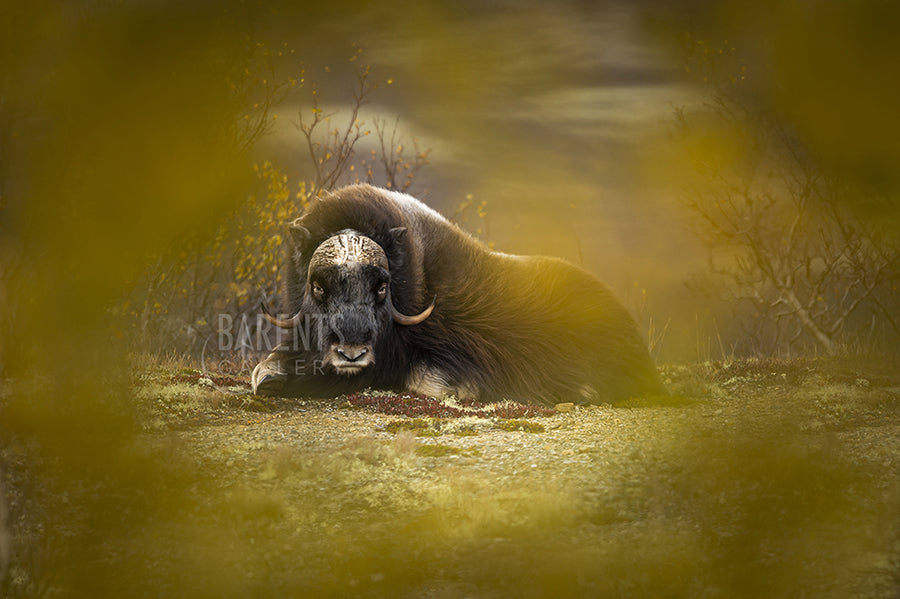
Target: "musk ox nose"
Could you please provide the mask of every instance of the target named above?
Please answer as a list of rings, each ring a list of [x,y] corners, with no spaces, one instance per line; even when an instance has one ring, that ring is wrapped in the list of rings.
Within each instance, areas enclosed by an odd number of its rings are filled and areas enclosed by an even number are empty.
[[[369,352],[368,348],[361,346],[355,346],[346,345],[335,348],[335,352],[344,359],[349,362],[356,362],[365,356]]]

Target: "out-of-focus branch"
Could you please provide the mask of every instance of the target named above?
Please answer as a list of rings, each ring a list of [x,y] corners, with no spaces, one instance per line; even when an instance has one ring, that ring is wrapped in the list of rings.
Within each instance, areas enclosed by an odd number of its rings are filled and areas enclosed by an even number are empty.
[[[686,192],[683,204],[697,216],[698,234],[708,244],[710,270],[742,319],[754,319],[744,330],[771,330],[771,351],[790,351],[791,345],[806,337],[830,353],[839,351],[845,338],[862,339],[862,325],[871,339],[871,317],[882,318],[897,335],[896,290],[900,284],[900,250],[884,230],[853,213],[852,192],[772,118],[746,108],[732,78],[726,83],[715,80],[723,75],[710,68],[712,100],[707,104],[708,115],[722,123],[722,129],[743,135],[736,143],[745,149],[740,161],[724,165],[712,155],[704,155],[704,146],[688,145],[692,162],[705,183]],[[682,109],[675,112],[675,124],[686,140],[692,133],[691,117]],[[755,306],[751,316],[738,308],[741,301]]]

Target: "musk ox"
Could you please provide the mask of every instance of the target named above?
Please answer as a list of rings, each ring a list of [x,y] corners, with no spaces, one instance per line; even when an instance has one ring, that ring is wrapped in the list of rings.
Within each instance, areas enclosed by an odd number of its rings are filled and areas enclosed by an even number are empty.
[[[254,393],[324,397],[361,390],[367,387],[401,390],[432,396],[453,395],[487,401],[507,399],[553,404],[559,402],[594,403],[613,402],[637,395],[662,393],[663,389],[648,350],[627,311],[605,285],[584,270],[561,259],[511,255],[493,251],[411,196],[365,185],[344,187],[311,204],[305,214],[291,224],[284,298],[285,315],[274,317],[262,306],[269,321],[292,334],[253,371],[252,382]]]

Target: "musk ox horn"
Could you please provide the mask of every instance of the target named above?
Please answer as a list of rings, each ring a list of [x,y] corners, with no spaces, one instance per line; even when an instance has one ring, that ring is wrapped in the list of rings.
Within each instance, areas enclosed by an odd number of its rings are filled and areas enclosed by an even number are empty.
[[[428,318],[432,312],[436,301],[436,295],[429,307],[417,315],[411,316],[406,315],[398,311],[391,301],[391,311],[394,321],[402,325],[408,326],[418,324]]]
[[[291,329],[295,328],[301,324],[302,318],[301,312],[299,311],[289,319],[284,319],[278,318],[272,315],[264,302],[261,302],[260,305],[263,313],[266,319],[275,326],[280,328]]]

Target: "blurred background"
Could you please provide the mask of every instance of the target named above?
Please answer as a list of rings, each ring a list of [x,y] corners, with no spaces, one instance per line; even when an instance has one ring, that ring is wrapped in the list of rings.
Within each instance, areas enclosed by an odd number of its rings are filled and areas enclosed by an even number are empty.
[[[89,556],[117,525],[103,518],[113,501],[130,505],[130,526],[146,515],[134,490],[160,474],[160,461],[130,445],[139,424],[128,401],[135,355],[168,355],[246,373],[263,349],[253,341],[259,300],[277,302],[283,226],[319,191],[362,180],[403,189],[423,200],[499,251],[562,256],[606,280],[631,311],[658,362],[692,362],[749,357],[895,353],[898,339],[900,140],[899,5],[879,0],[844,3],[793,1],[590,2],[472,1],[403,3],[119,0],[3,2],[0,15],[0,372],[0,429],[7,439],[29,439],[45,461],[37,473],[63,489],[78,481],[115,480],[111,490],[88,505],[99,524],[83,546]],[[235,327],[228,348],[220,343],[221,314]]]
[[[893,348],[897,339],[897,119],[892,117],[899,86],[890,75],[899,51],[886,23],[896,22],[896,7],[875,1],[846,6],[731,2],[653,3],[430,3],[389,6],[238,2],[213,7],[200,3],[53,3],[5,8],[3,119],[3,361],[4,369],[36,363],[41,326],[84,328],[57,335],[75,343],[109,328],[134,350],[227,358],[240,345],[243,368],[259,356],[253,336],[261,298],[278,303],[282,229],[318,191],[358,181],[393,186],[418,196],[499,251],[557,255],[581,265],[608,283],[630,308],[659,362],[761,355],[809,355]],[[220,322],[232,325],[233,344],[219,347]],[[239,340],[242,321],[251,336]]]

